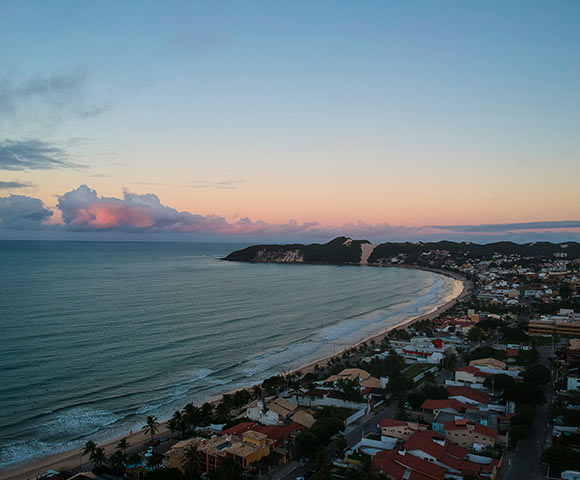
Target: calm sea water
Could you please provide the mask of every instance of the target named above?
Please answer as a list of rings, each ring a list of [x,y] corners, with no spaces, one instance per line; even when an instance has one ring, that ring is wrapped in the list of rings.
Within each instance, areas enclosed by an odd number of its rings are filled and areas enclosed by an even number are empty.
[[[164,419],[189,401],[201,402],[218,393],[259,382],[265,378],[332,353],[375,332],[433,307],[451,293],[454,281],[432,273],[391,268],[226,263],[218,259],[242,245],[212,244],[41,242],[0,242],[0,467],[77,447],[89,439],[100,441],[139,429],[148,414]]]

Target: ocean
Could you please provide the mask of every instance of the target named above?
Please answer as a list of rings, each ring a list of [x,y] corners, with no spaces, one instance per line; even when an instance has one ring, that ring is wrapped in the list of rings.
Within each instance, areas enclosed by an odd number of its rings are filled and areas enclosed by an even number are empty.
[[[254,383],[338,351],[385,328],[422,313],[445,301],[453,290],[454,280],[434,273],[396,268],[230,263],[219,259],[244,245],[227,244],[87,242],[8,242],[0,242],[0,468],[78,447],[90,439],[99,442],[140,429],[147,415],[155,415],[161,420],[169,418],[174,411],[190,401],[201,403],[217,394]]]

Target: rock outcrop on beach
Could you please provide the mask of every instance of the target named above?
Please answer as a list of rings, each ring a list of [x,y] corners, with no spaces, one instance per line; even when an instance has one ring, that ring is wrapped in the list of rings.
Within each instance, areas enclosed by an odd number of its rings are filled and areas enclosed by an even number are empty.
[[[366,240],[356,240],[346,237],[339,237],[327,243],[321,244],[257,245],[233,252],[227,256],[224,260],[233,261],[283,263],[340,264],[377,264],[388,263],[389,259],[397,255],[404,254],[410,259],[420,260],[422,253],[436,250],[467,254],[471,257],[484,259],[489,258],[498,253],[506,255],[515,254],[525,257],[565,258],[570,259],[580,258],[580,244],[576,242],[569,242],[558,244],[547,242],[535,242],[524,244],[519,244],[511,242],[501,242],[485,244],[446,241],[434,242],[406,242],[402,243],[390,242],[380,244],[375,246]]]
[[[303,245],[299,244],[281,245],[260,245],[252,246],[231,253],[224,259],[230,261],[262,262],[281,263],[309,263],[332,264],[360,264],[362,259],[365,263],[372,251],[372,244],[366,240],[356,240],[346,237],[339,237],[325,244],[315,244]]]

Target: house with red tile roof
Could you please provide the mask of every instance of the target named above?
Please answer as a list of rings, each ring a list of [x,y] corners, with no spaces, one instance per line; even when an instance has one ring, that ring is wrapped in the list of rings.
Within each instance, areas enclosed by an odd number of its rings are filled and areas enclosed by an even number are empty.
[[[288,446],[288,445],[298,433],[307,429],[305,426],[295,422],[292,422],[286,425],[266,426],[261,427],[258,431],[264,434],[269,438],[274,441],[274,446],[277,447]]]
[[[385,436],[397,438],[408,441],[409,437],[418,431],[424,431],[428,429],[427,425],[414,422],[404,421],[387,418],[381,421],[380,426],[382,435]]]
[[[376,454],[372,461],[373,468],[390,480],[444,480],[446,472],[445,468],[409,454],[403,455],[396,451],[383,451]]]
[[[430,411],[436,415],[442,411],[458,415],[464,412],[468,409],[477,409],[476,407],[471,405],[465,404],[456,399],[450,398],[441,400],[429,399],[425,400],[421,407],[424,411]]]
[[[455,374],[455,382],[476,383],[483,384],[486,378],[492,375],[491,373],[487,373],[482,371],[478,368],[474,366],[463,366],[456,369]]]
[[[274,446],[277,447],[284,445],[298,433],[307,429],[306,427],[295,422],[292,422],[286,425],[269,425],[263,426],[255,422],[242,422],[219,433],[222,436],[232,435],[237,436],[241,436],[245,433],[251,430],[265,435],[270,439],[274,441]]]
[[[466,449],[452,442],[436,432],[430,431],[416,433],[406,442],[405,447],[407,454],[413,455],[446,469],[447,471],[446,475],[450,478],[460,478],[463,476],[472,476],[478,478],[488,478],[495,475],[498,463],[497,459],[486,459],[484,463],[477,463],[470,460]]]
[[[220,431],[220,435],[224,436],[225,435],[231,435],[240,436],[244,433],[250,430],[255,430],[261,428],[260,424],[253,422],[241,422],[227,429]]]
[[[444,431],[447,439],[463,447],[470,448],[477,450],[483,450],[488,446],[494,446],[498,443],[505,443],[505,437],[499,435],[497,430],[469,420],[461,419],[453,422],[446,422],[444,425]]]
[[[477,390],[466,386],[447,386],[446,389],[449,395],[449,398],[453,398],[461,402],[461,403],[475,405],[479,406],[488,404],[490,400],[490,395],[486,392],[481,390]]]

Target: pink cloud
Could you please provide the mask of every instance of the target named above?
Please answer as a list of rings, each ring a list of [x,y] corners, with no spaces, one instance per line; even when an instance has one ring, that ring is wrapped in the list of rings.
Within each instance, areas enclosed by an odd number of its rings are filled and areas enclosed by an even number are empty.
[[[178,210],[162,204],[156,194],[137,194],[125,190],[121,198],[100,196],[97,192],[84,184],[76,189],[59,196],[56,210],[52,212],[38,199],[20,196],[0,197],[0,230],[26,230],[43,229],[53,232],[87,232],[93,234],[100,232],[110,232],[120,238],[118,234],[156,234],[148,237],[170,239],[177,235],[184,234],[197,239],[211,239],[226,238],[257,241],[268,240],[285,241],[322,240],[344,235],[376,241],[401,241],[446,239],[491,241],[509,239],[523,242],[541,238],[565,241],[577,238],[580,234],[580,221],[550,221],[506,224],[431,226],[416,227],[394,226],[388,223],[369,224],[361,221],[335,225],[323,225],[316,221],[300,223],[294,220],[276,224],[240,216],[232,222],[220,215],[203,215]]]

